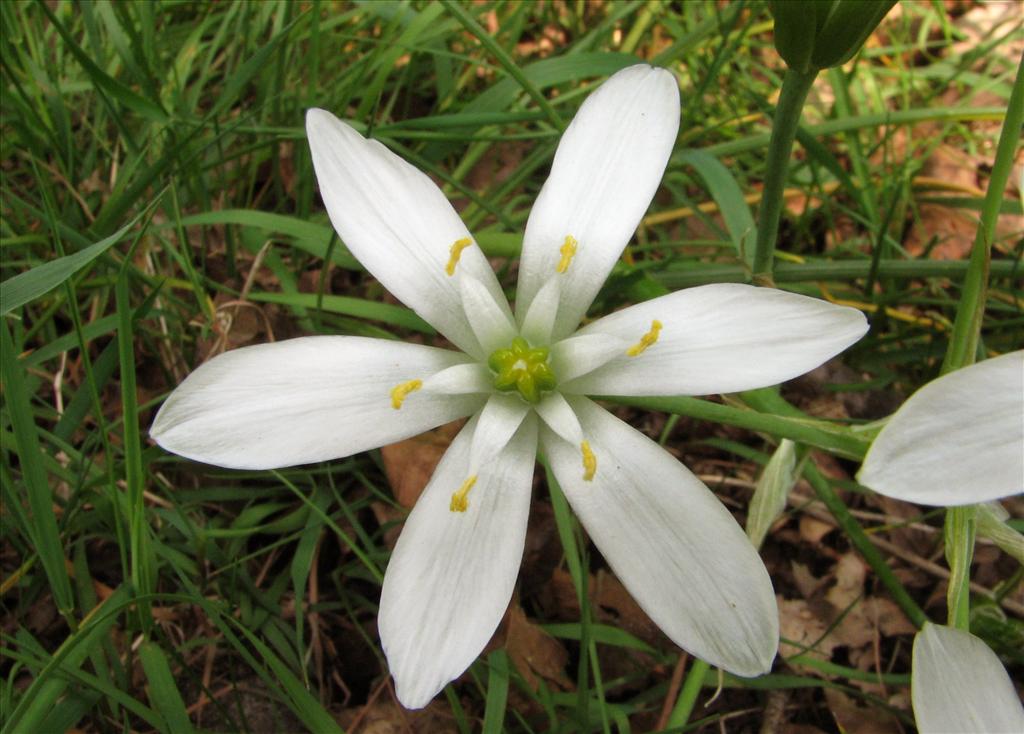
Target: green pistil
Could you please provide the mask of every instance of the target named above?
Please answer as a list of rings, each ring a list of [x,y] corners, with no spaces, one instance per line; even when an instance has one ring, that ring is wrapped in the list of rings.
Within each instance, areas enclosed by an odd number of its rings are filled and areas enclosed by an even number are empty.
[[[509,392],[515,390],[526,400],[531,403],[538,403],[543,392],[553,390],[557,383],[555,375],[547,361],[549,354],[549,349],[545,347],[530,347],[529,343],[521,337],[516,337],[508,348],[498,349],[489,356],[488,364],[494,375],[494,385],[499,390]]]

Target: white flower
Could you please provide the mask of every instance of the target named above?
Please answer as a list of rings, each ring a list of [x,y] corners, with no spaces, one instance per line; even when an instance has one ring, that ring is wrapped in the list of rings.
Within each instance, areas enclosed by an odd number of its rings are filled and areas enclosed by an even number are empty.
[[[999,659],[983,641],[968,632],[952,628],[927,623],[916,636],[913,647],[911,694],[916,723],[921,734],[945,732],[960,734],[994,734],[998,732],[1016,733],[1024,732],[1024,710],[1014,686]]]
[[[1024,488],[1024,351],[1017,351],[984,361],[939,377],[918,390],[894,414],[872,444],[858,475],[858,482],[884,495],[925,505],[952,506],[985,502],[1018,493]]]
[[[320,190],[333,224],[347,247],[379,281],[462,351],[347,336],[308,337],[230,351],[200,367],[166,400],[150,432],[160,445],[183,456],[227,467],[262,469],[332,459],[392,443],[462,416],[472,416],[447,451],[408,519],[387,569],[379,608],[379,632],[401,703],[420,708],[471,664],[494,632],[509,602],[523,552],[536,452],[542,450],[569,501],[600,551],[637,601],[674,642],[711,663],[744,677],[767,672],[777,649],[778,619],[771,581],[759,557],[733,518],[706,487],[666,451],[586,398],[584,394],[665,395],[731,392],[774,384],[814,368],[861,337],[867,326],[860,312],[782,291],[729,284],[693,288],[632,306],[575,330],[648,206],[669,158],[678,128],[680,97],[672,74],[640,64],[617,73],[586,100],[561,140],[550,174],[526,225],[514,316],[488,263],[451,205],[427,176],[321,109],[308,112],[307,129]]]

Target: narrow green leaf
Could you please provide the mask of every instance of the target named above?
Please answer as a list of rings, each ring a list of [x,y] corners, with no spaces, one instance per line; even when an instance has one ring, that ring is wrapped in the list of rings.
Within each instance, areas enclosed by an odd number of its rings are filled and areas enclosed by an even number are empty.
[[[509,662],[505,650],[495,650],[488,655],[487,661],[489,670],[484,718],[482,726],[482,734],[501,734],[504,730],[504,723],[509,683]]]
[[[589,627],[590,637],[594,642],[611,646],[639,650],[652,655],[658,654],[656,650],[645,642],[618,627],[596,623],[591,623]],[[582,625],[577,623],[540,624],[541,629],[554,637],[579,641],[582,637]]]
[[[43,731],[40,727],[52,708],[65,693],[69,683],[63,672],[79,669],[102,635],[106,635],[120,615],[121,610],[130,597],[127,587],[121,586],[99,606],[90,611],[77,630],[68,636],[24,692],[17,706],[0,729],[0,734]]]
[[[66,732],[75,730],[76,724],[94,707],[101,697],[100,693],[92,691],[73,691],[60,700],[60,704],[50,709],[46,717],[39,725],[38,732]]]
[[[578,595],[584,587],[584,570],[582,566],[573,528],[574,519],[569,509],[568,502],[552,471],[545,464],[545,473],[556,523],[557,530],[564,552],[567,566]]]
[[[103,71],[79,45],[50,9],[46,3],[41,2],[36,4],[48,17],[49,21],[63,39],[68,49],[85,70],[96,87],[137,114],[154,122],[165,123],[169,121],[169,116],[159,103],[141,96]]]
[[[115,290],[117,310],[119,319],[118,332],[118,341],[122,411],[124,466],[128,514],[127,521],[130,543],[130,571],[133,584],[138,594],[150,595],[155,589],[152,551],[150,545],[150,530],[145,516],[143,467],[136,384],[133,326],[129,291],[128,270],[121,270]],[[143,629],[148,630],[152,620],[148,602],[139,602],[139,612]]]
[[[0,319],[0,357],[4,386],[4,397],[9,414],[21,470],[21,476],[31,514],[32,541],[47,576],[57,609],[69,618],[74,607],[72,591],[65,564],[65,554],[54,510],[54,500],[43,464],[43,453],[30,403],[30,394],[25,385],[22,366],[17,362],[17,351],[5,320]]]
[[[735,178],[726,166],[721,163],[719,159],[703,151],[690,149],[684,152],[681,158],[683,162],[692,166],[702,178],[721,212],[739,259],[749,267],[753,266],[756,231],[756,227],[752,213]]]
[[[137,215],[130,222],[113,234],[78,252],[50,261],[14,276],[0,284],[0,315],[4,315],[42,295],[61,284],[76,272],[90,263],[112,246],[122,240],[131,231],[142,216],[144,212]]]
[[[225,83],[224,88],[217,96],[216,101],[206,118],[211,119],[223,111],[226,107],[237,104],[242,95],[243,89],[252,78],[265,69],[271,57],[283,40],[287,38],[292,29],[307,15],[304,11],[277,33],[263,46],[240,66]]]
[[[168,726],[167,731],[174,734],[188,734],[194,731],[184,703],[165,655],[159,645],[151,641],[146,641],[139,648],[138,653],[148,684],[147,696],[155,710],[164,718]]]
[[[210,225],[237,225],[285,235],[291,238],[291,244],[299,249],[322,259],[326,257],[333,232],[330,226],[324,226],[291,216],[244,209],[229,209],[200,213],[182,218],[181,226]],[[352,270],[363,270],[362,266],[344,247],[336,246],[332,253],[332,260],[339,266]],[[164,226],[173,226],[173,222]]]
[[[844,427],[819,420],[787,417],[738,408],[688,396],[654,397],[601,396],[601,400],[648,409],[658,410],[741,427],[815,446],[845,457],[859,460],[863,459],[870,441],[863,437],[852,433]]]
[[[343,296],[308,294],[272,293],[257,292],[248,294],[250,301],[274,303],[301,308],[319,308],[328,312],[374,320],[426,334],[436,334],[435,330],[421,318],[405,307],[362,299]]]

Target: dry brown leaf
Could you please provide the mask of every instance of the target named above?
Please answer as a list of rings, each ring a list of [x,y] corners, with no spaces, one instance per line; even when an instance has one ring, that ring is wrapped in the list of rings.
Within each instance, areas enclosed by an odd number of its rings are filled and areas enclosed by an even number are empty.
[[[602,569],[598,571],[591,587],[591,599],[598,610],[598,620],[619,628],[655,647],[664,647],[664,635],[637,603],[617,578],[613,574]]]
[[[835,583],[826,594],[826,599],[836,610],[843,610],[850,606],[859,599],[863,592],[863,588],[867,573],[867,566],[855,553],[846,553],[840,557],[834,570]]]
[[[784,657],[790,657],[804,653],[829,661],[837,643],[830,635],[826,635],[828,625],[811,608],[805,600],[778,599],[780,619],[780,636],[795,644],[780,642],[780,654]]]
[[[384,446],[381,450],[385,471],[397,502],[406,509],[411,509],[428,482],[442,456],[461,427],[463,421],[456,421],[397,443]]]
[[[817,519],[809,515],[804,514],[800,516],[799,525],[800,536],[804,540],[809,542],[814,545],[819,545],[826,535],[836,529],[835,525]]]
[[[849,553],[840,557],[835,570],[836,584],[826,593],[826,599],[832,606],[836,615],[842,615],[831,634],[837,645],[846,646],[851,660],[857,668],[866,670],[875,666],[874,644],[880,636],[912,634],[915,628],[895,603],[886,598],[876,597],[864,597],[864,586],[868,570],[866,564],[855,554]]]
[[[568,690],[572,688],[572,683],[564,671],[569,661],[568,652],[559,641],[528,620],[523,609],[514,601],[508,610],[505,647],[511,663],[532,689],[537,690],[540,678],[557,689]]]
[[[365,706],[354,707],[342,710],[339,717],[339,724],[349,731],[365,734],[453,734],[458,731],[450,708],[438,701],[431,702],[425,709],[413,711],[404,709],[395,702],[383,696]]]
[[[875,734],[902,733],[903,729],[896,718],[877,706],[865,707],[860,705],[852,698],[839,691],[832,689],[825,689],[825,696],[832,714],[840,730],[846,734]]]
[[[930,247],[929,258],[940,260],[958,260],[967,258],[978,226],[976,215],[942,205],[926,203],[919,207],[919,217],[906,238],[905,245],[908,252],[915,256],[920,256]]]
[[[794,561],[791,564],[791,569],[794,581],[803,598],[808,599],[816,597],[820,589],[827,583],[828,579],[814,576],[810,569],[805,565]]]

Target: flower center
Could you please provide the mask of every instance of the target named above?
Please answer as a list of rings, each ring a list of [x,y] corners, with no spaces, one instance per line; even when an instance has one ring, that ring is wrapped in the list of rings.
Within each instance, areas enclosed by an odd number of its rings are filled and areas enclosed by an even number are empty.
[[[508,392],[517,391],[523,399],[531,403],[539,402],[543,393],[555,389],[557,382],[556,377],[548,362],[549,351],[548,347],[532,347],[523,337],[516,337],[507,348],[498,349],[492,353],[488,359],[488,365],[494,374],[494,385],[498,390]]]

